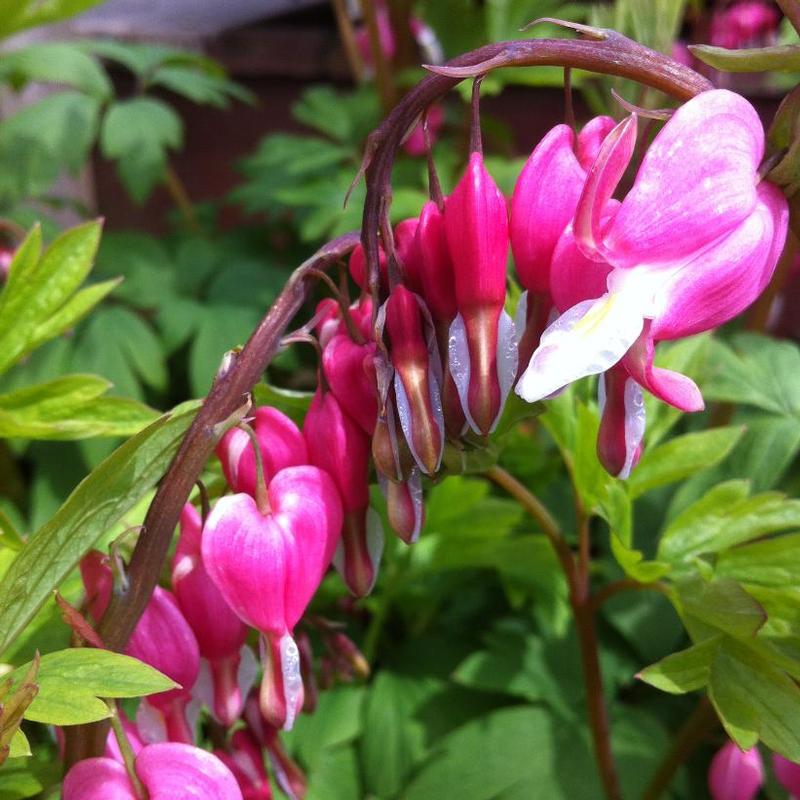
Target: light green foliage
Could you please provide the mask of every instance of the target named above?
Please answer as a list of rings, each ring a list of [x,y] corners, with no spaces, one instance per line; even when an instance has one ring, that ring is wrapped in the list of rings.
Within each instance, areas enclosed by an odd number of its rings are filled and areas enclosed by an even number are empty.
[[[150,666],[128,656],[94,648],[71,648],[42,656],[36,682],[39,688],[38,693],[24,715],[27,720],[57,725],[70,725],[96,721],[110,717],[109,707],[101,698],[141,697],[175,688],[177,684]],[[21,681],[30,665],[26,664],[15,670],[10,676],[12,681]]]
[[[794,72],[800,70],[800,47],[789,45],[778,45],[771,47],[749,49],[747,48],[733,50],[709,45],[694,45],[690,47],[694,56],[703,62],[717,69],[729,72],[753,72],[786,71]]]
[[[0,584],[0,654],[8,647],[45,601],[53,588],[57,587],[96,540],[128,510],[160,479],[195,413],[196,404],[189,404],[164,416],[121,446],[85,479],[81,483],[54,517],[34,534],[26,547],[17,555]]]
[[[0,37],[4,38],[19,31],[38,26],[53,23],[74,16],[99,4],[103,0],[0,0]]]

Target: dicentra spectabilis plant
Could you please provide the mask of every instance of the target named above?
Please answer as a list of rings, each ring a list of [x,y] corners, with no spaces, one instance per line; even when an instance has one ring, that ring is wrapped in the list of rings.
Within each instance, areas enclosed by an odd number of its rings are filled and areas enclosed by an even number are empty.
[[[75,645],[17,667],[0,687],[0,762],[25,750],[21,719],[50,723],[64,755],[64,800],[305,797],[456,797],[648,798],[707,790],[715,800],[751,800],[773,779],[797,795],[800,758],[800,596],[800,501],[785,496],[798,482],[785,476],[800,452],[800,356],[795,346],[756,335],[792,313],[786,284],[797,264],[800,89],[788,95],[768,129],[750,101],[675,61],[607,29],[570,24],[581,38],[535,39],[489,45],[440,66],[402,97],[365,143],[363,228],[326,244],[296,270],[244,347],[226,353],[205,401],[176,408],[128,441],[79,486],[51,523],[18,547],[0,594],[0,645],[6,650],[53,589],[63,622],[47,616]],[[569,90],[564,123],[548,127],[516,170],[497,168],[479,106],[481,83],[496,69],[556,66],[606,75],[638,83],[637,100],[575,123]],[[0,311],[17,308],[30,338],[7,358],[21,360],[41,337],[46,320],[24,287],[44,269],[49,292],[61,285],[33,235],[18,248],[3,282]],[[468,141],[432,140],[449,89],[473,78]],[[392,210],[394,160],[402,149],[427,157],[428,193]],[[396,53],[388,6],[366,8],[368,54],[379,78]],[[696,46],[695,54],[715,67],[800,64],[800,48],[742,55]],[[262,379],[275,354],[299,343],[312,344],[314,353],[281,389]],[[743,2],[727,10],[740,28],[762,34],[769,13]],[[701,692],[693,711],[685,697],[650,713],[653,688],[678,696]],[[0,429],[27,399],[0,396]],[[54,413],[49,394],[35,407],[39,426]],[[152,487],[156,491],[143,520],[132,511]],[[800,25],[797,4],[781,0],[788,19]],[[65,579],[79,564],[83,594]],[[3,542],[14,525],[0,512]],[[53,306],[49,316],[79,314]]]

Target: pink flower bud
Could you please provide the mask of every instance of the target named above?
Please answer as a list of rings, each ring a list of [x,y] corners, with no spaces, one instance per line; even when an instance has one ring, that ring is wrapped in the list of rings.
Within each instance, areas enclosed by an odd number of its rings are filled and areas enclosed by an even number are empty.
[[[353,249],[348,264],[350,274],[353,280],[360,289],[365,292],[369,292],[368,283],[368,274],[365,251],[360,243]],[[388,285],[387,268],[387,264],[386,255],[381,247],[379,250],[379,259],[381,282],[384,286]]]
[[[617,365],[600,376],[598,385],[601,420],[597,444],[598,458],[608,472],[621,479],[627,478],[641,456],[645,424],[645,407],[641,388],[621,365]]]
[[[333,337],[323,349],[322,366],[331,391],[342,408],[362,429],[368,436],[374,432],[378,413],[378,399],[374,360],[377,348],[373,341],[358,345],[344,332]]]
[[[232,772],[214,755],[191,745],[174,743],[160,743],[144,747],[137,755],[134,767],[151,800],[173,800],[190,797],[220,800],[243,800],[241,791]],[[80,761],[71,768],[64,781],[62,788],[62,800],[137,800],[137,795],[123,765],[113,759],[101,757]]]
[[[422,288],[422,276],[421,259],[416,234],[419,223],[419,218],[410,218],[397,223],[393,231],[396,254],[401,267],[404,284],[413,291],[419,293]]]
[[[276,473],[284,468],[309,463],[303,436],[293,421],[279,410],[269,406],[263,406],[256,409],[252,426],[260,445],[265,479],[268,483]],[[251,439],[247,432],[239,428],[233,428],[223,436],[216,448],[227,481],[235,493],[244,492],[254,496],[256,491],[256,461]]]
[[[443,322],[449,325],[458,312],[454,287],[454,268],[447,242],[444,216],[434,201],[428,201],[423,207],[416,230],[417,246],[420,260],[421,276],[421,293],[435,322]]]
[[[332,392],[317,391],[306,414],[303,430],[312,463],[332,476],[341,497],[344,519],[340,549],[333,562],[350,590],[359,597],[370,592],[375,579],[382,546],[382,536],[379,529],[368,523],[367,514],[369,503],[368,474],[370,440],[364,432],[342,409]]]
[[[787,759],[777,753],[773,753],[773,767],[775,775],[778,781],[787,791],[793,797],[800,797],[800,765]]]
[[[423,315],[421,299],[401,285],[393,289],[386,303],[386,328],[391,348],[391,358],[395,371],[394,385],[398,411],[403,432],[416,461],[422,471],[429,475],[436,473],[441,459],[444,440],[444,424],[441,407],[440,370],[432,325]]]
[[[414,470],[409,479],[401,483],[386,482],[381,485],[386,497],[388,518],[393,530],[401,540],[408,544],[415,542],[418,538],[424,522],[424,500],[420,478],[418,470]]]
[[[456,299],[459,313],[451,327],[450,370],[458,388],[467,421],[476,432],[487,436],[498,421],[516,370],[517,354],[512,322],[503,311],[506,289],[506,263],[509,245],[506,201],[484,166],[481,153],[472,152],[466,171],[447,201],[445,215],[445,227],[448,245],[454,263]]]
[[[742,752],[734,742],[728,741],[715,755],[709,768],[708,779],[710,793],[713,800],[753,800],[758,793],[764,778],[762,761],[757,747]]]
[[[314,321],[314,328],[317,334],[321,347],[325,347],[332,338],[339,332],[341,319],[340,318],[340,307],[338,302],[332,298],[323,298],[317,305]]]
[[[208,573],[225,599],[243,621],[265,634],[264,655],[267,660],[261,697],[268,696],[272,719],[289,728],[302,704],[302,687],[297,650],[291,634],[315,592],[331,560],[342,525],[341,505],[334,483],[326,473],[312,465],[283,469],[271,481],[268,488],[269,509],[262,513],[250,495],[238,494],[221,498],[210,514],[203,534],[202,555]]]

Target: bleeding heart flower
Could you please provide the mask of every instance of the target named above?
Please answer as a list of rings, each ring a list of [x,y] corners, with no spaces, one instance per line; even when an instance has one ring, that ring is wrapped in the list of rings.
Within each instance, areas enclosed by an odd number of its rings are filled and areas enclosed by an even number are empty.
[[[407,544],[416,543],[424,523],[424,499],[419,471],[414,469],[408,480],[397,483],[389,481],[384,481],[380,484],[386,497],[388,518],[393,530],[401,540]]]
[[[725,90],[713,90],[696,96],[678,110],[655,139],[643,161],[632,189],[617,208],[610,198],[632,156],[636,133],[635,115],[620,123],[605,139],[580,198],[573,227],[566,230],[554,253],[551,287],[553,297],[576,300],[545,332],[515,390],[529,403],[544,398],[578,378],[603,372],[620,362],[634,381],[662,400],[686,412],[702,409],[704,400],[689,377],[653,366],[654,342],[688,336],[720,325],[745,309],[758,296],[771,277],[786,237],[788,214],[786,199],[777,188],[757,177],[763,150],[763,128],[753,107],[741,97]]]
[[[229,751],[215,750],[214,754],[227,766],[235,777],[243,795],[244,800],[271,800],[272,796],[268,774],[265,768],[261,747],[249,731],[240,729],[235,732],[231,738]]]
[[[499,420],[506,397],[516,374],[517,350],[513,322],[503,309],[506,292],[506,263],[509,246],[507,205],[505,199],[485,168],[481,154],[473,151],[464,174],[447,200],[445,210],[445,227],[448,246],[454,266],[455,290],[458,313],[450,329],[449,367],[457,387],[468,424],[477,432],[487,436]]]
[[[191,745],[175,743],[160,743],[143,747],[136,757],[134,767],[151,800],[176,800],[180,798],[207,798],[217,800],[244,800],[232,772],[214,755]],[[82,760],[71,768],[64,780],[62,791],[63,800],[137,800],[138,796],[124,766],[112,758],[100,757]]]
[[[800,765],[787,759],[776,753],[773,753],[773,767],[775,775],[778,781],[789,793],[793,797],[800,797]]]
[[[374,362],[377,349],[377,345],[372,341],[361,344],[355,343],[347,333],[339,333],[333,337],[323,349],[322,362],[323,371],[332,392],[343,409],[363,430],[366,434],[371,436],[375,429],[378,413],[377,385]]]
[[[292,632],[320,583],[333,555],[342,526],[341,504],[335,485],[328,474],[311,465],[284,469],[277,473],[268,486],[268,508],[260,509],[249,495],[237,494],[221,498],[211,511],[203,531],[202,556],[208,573],[227,602],[244,622],[263,632],[266,663],[261,696],[263,712],[278,726],[290,728],[302,705],[303,691],[297,646],[292,638]]]
[[[709,768],[708,779],[709,788],[712,800],[753,800],[758,793],[764,778],[762,759],[756,747],[742,752],[734,742],[729,741],[716,753]]]
[[[294,422],[279,410],[269,406],[262,406],[255,410],[252,428],[260,445],[265,478],[268,482],[279,470],[308,463],[308,457],[303,437]],[[254,496],[256,491],[256,460],[251,439],[247,432],[237,427],[227,431],[218,444],[216,450],[228,483],[235,493],[244,492]]]

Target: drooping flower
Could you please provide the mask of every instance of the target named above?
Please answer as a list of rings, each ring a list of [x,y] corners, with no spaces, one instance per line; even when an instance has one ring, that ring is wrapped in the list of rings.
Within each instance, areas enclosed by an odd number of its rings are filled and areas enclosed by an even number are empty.
[[[375,429],[378,413],[378,394],[374,363],[377,349],[375,341],[368,341],[362,344],[353,341],[347,333],[339,333],[331,338],[323,350],[322,359],[323,372],[332,392],[343,409],[363,430],[366,434],[371,436]]]
[[[215,750],[213,754],[228,767],[236,779],[242,792],[244,800],[271,800],[272,796],[269,779],[264,763],[262,751],[258,743],[249,731],[240,729],[232,734],[229,750]]]
[[[777,753],[773,753],[773,770],[778,781],[787,791],[794,798],[800,797],[800,764],[790,761]]]
[[[709,768],[708,779],[709,788],[712,800],[753,800],[758,793],[764,778],[762,759],[757,748],[743,751],[733,742],[729,741],[716,753]]]
[[[341,541],[333,562],[349,589],[357,596],[368,594],[375,581],[382,550],[383,538],[377,517],[369,508],[368,468],[369,464],[370,440],[363,430],[344,412],[332,391],[317,390],[304,420],[303,433],[307,443],[310,461],[333,478],[341,500],[344,514]]]
[[[516,371],[517,353],[513,322],[503,309],[506,293],[506,262],[509,246],[507,205],[504,197],[484,166],[482,155],[473,151],[464,174],[447,200],[445,208],[445,226],[447,241],[454,268],[455,293],[458,313],[450,329],[449,367],[459,392],[464,412],[470,427],[478,433],[488,435],[497,423]]]
[[[432,323],[420,297],[399,284],[392,291],[385,305],[385,326],[390,346],[390,356],[394,372],[394,387],[398,413],[404,436],[419,467],[425,474],[432,475],[437,471],[441,460],[444,441],[444,424],[441,405],[441,371]]]
[[[724,90],[714,90],[697,95],[676,112],[647,151],[632,188],[618,207],[610,198],[632,156],[636,133],[636,117],[627,118],[606,137],[579,200],[573,226],[566,229],[554,253],[550,291],[563,313],[542,335],[541,342],[515,389],[527,402],[542,399],[582,376],[602,373],[620,362],[633,380],[660,399],[686,412],[703,408],[702,395],[687,376],[653,366],[654,342],[693,335],[725,323],[752,303],[770,279],[785,240],[788,216],[786,199],[774,185],[759,180],[757,170],[763,154],[763,129],[755,111],[744,98]],[[574,303],[565,308],[565,297]]]
[[[262,406],[255,410],[251,427],[259,441],[265,477],[268,482],[279,470],[308,463],[308,457],[303,437],[294,422],[279,410],[269,406]],[[251,438],[245,430],[235,427],[226,432],[218,444],[216,450],[228,484],[235,493],[244,492],[254,496],[256,491],[256,459]]]
[[[191,745],[171,742],[148,745],[141,749],[135,759],[135,771],[148,793],[150,800],[175,800],[179,798],[213,798],[217,800],[244,800],[233,773],[217,757],[206,751]],[[99,757],[82,760],[74,765],[65,777],[62,789],[63,800],[137,800],[138,796],[124,766],[113,758]]]
[[[710,35],[711,45],[733,49],[763,46],[775,40],[781,16],[773,5],[763,0],[745,0],[733,4],[726,8],[715,12],[712,17]]]
[[[264,713],[276,726],[290,728],[304,701],[298,650],[291,634],[320,583],[330,562],[340,534],[342,522],[341,502],[332,479],[327,473],[313,466],[289,467],[277,473],[268,486],[268,508],[260,509],[251,495],[239,493],[221,498],[210,512],[203,532],[202,555],[206,570],[226,601],[245,623],[262,631],[265,671],[261,689],[261,702]]]
[[[199,512],[188,502],[181,513],[180,534],[172,566],[172,586],[181,611],[195,634],[201,655],[208,665],[211,695],[209,707],[216,719],[223,725],[231,726],[240,715],[250,685],[240,686],[240,678],[254,679],[256,675],[245,675],[247,660],[242,665],[242,651],[247,635],[247,627],[229,606],[208,574],[202,561],[202,525]]]

